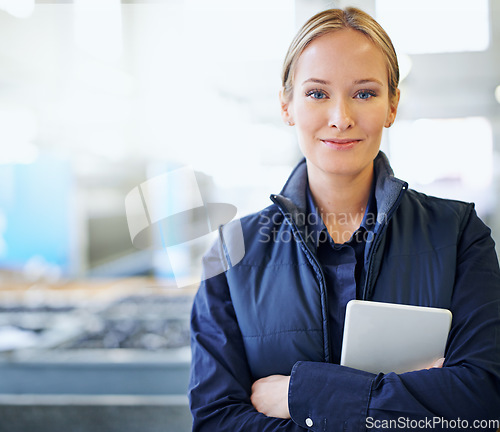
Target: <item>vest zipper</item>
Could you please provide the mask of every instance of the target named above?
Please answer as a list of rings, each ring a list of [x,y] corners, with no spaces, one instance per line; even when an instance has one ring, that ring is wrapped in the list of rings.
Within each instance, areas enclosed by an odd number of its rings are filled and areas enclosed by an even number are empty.
[[[325,362],[329,363],[331,362],[330,349],[330,336],[328,314],[328,305],[327,292],[325,282],[325,277],[321,265],[315,256],[306,244],[298,228],[294,222],[287,214],[279,203],[276,195],[271,195],[271,199],[278,207],[285,219],[290,225],[295,239],[299,241],[300,246],[316,273],[316,277],[318,280],[320,289],[320,293],[322,297],[322,313],[324,337],[324,356]]]
[[[387,228],[388,223],[395,211],[399,206],[401,200],[408,187],[408,185],[405,181],[399,193],[398,197],[394,204],[389,211],[386,218],[384,218],[384,223],[381,227],[379,233],[374,236],[374,241],[371,246],[367,262],[368,262],[367,270],[362,294],[362,300],[368,300],[368,288],[370,284],[373,273],[373,259],[377,252],[380,246],[381,240]]]

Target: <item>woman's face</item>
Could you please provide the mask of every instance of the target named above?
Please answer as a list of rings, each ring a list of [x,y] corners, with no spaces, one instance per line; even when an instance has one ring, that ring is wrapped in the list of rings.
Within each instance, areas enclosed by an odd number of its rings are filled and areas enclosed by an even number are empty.
[[[387,67],[383,53],[366,36],[355,30],[345,29],[324,35],[311,42],[299,57],[295,70],[293,91],[289,101],[281,97],[283,119],[296,125],[300,147],[307,160],[309,170],[319,170],[325,173],[340,174],[355,176],[364,172],[371,172],[374,160],[379,150],[383,128],[389,126],[395,118],[399,96],[389,98],[388,75]]]

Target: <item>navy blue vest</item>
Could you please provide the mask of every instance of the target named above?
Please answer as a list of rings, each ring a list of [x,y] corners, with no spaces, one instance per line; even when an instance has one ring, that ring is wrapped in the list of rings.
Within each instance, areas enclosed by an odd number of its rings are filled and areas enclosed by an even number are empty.
[[[329,331],[326,291],[322,269],[311,247],[304,238],[305,190],[307,175],[305,160],[296,167],[280,195],[270,196],[274,204],[262,211],[243,218],[240,223],[244,238],[245,254],[238,263],[231,265],[231,232],[234,227],[231,223],[221,229],[222,250],[228,268],[226,275],[232,301],[243,338],[250,369],[255,379],[274,374],[289,375],[292,367],[298,360],[330,362]],[[460,236],[473,208],[472,204],[430,197],[408,189],[406,183],[395,178],[384,154],[380,152],[375,161],[377,213],[377,220],[373,236],[369,238],[365,252],[366,281],[361,294],[364,299],[414,305],[449,308],[453,291],[458,244]]]

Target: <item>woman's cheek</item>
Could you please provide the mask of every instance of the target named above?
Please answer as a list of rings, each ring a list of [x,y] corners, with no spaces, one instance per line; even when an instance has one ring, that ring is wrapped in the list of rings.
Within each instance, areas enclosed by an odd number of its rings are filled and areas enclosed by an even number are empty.
[[[360,116],[364,128],[374,132],[382,130],[387,120],[387,112],[381,108],[376,110],[366,110],[364,115]]]
[[[321,111],[315,107],[302,106],[297,109],[296,114],[296,124],[304,131],[311,131],[320,126],[323,121],[323,116]]]

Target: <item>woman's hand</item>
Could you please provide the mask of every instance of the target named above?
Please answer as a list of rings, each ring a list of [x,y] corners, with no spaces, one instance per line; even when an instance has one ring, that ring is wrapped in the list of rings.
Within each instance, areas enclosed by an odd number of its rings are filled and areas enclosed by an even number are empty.
[[[288,403],[288,389],[290,380],[290,376],[276,375],[272,375],[255,381],[252,387],[251,402],[255,409],[269,417],[275,417],[285,419],[290,419]]]
[[[251,402],[255,409],[269,417],[273,417],[285,419],[290,419],[288,403],[288,392],[290,376],[278,375],[272,375],[260,379],[254,382],[252,386]],[[422,369],[443,368],[444,358],[440,358],[428,366]]]
[[[439,358],[439,359],[433,362],[434,363],[428,366],[423,369],[441,368],[443,367],[443,364],[445,360],[445,358]]]

